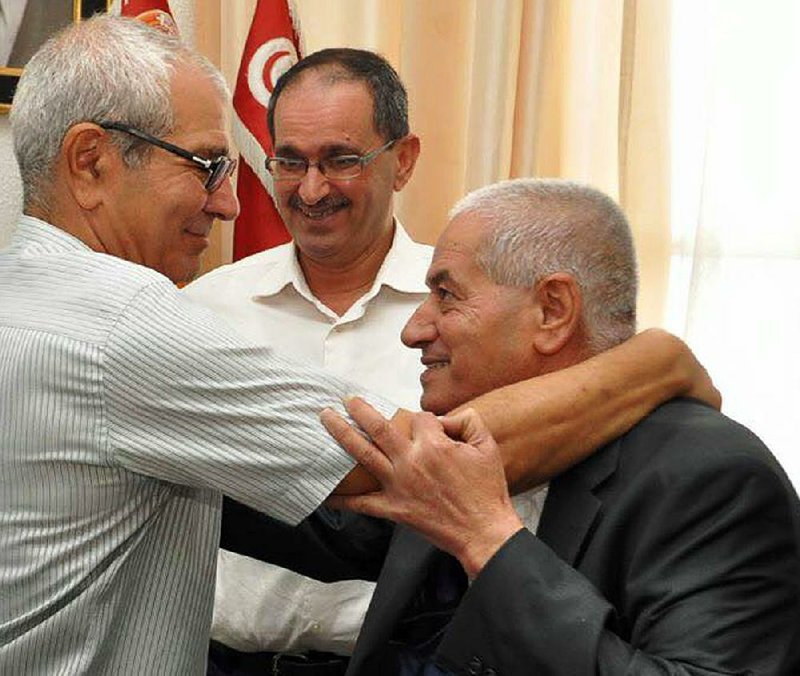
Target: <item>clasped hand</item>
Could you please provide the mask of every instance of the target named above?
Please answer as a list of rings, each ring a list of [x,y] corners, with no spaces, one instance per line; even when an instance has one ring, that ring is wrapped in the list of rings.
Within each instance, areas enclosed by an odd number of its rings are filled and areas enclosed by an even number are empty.
[[[352,398],[344,403],[352,419],[368,434],[368,439],[332,409],[322,411],[321,418],[327,430],[380,484],[380,490],[366,494],[330,497],[328,506],[354,511],[403,523],[420,532],[436,546],[458,558],[470,578],[474,578],[493,555],[522,525],[511,503],[501,460],[496,443],[476,412],[470,408],[450,416],[437,417],[428,413],[412,414],[409,430],[404,431],[399,424],[387,420],[362,399]]]

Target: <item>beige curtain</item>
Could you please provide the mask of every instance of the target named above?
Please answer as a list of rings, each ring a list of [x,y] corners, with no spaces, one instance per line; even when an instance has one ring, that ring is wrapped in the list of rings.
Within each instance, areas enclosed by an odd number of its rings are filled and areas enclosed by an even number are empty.
[[[397,213],[415,238],[432,244],[445,225],[448,208],[467,191],[504,178],[523,176],[565,177],[589,182],[619,199],[632,220],[641,262],[640,327],[661,324],[670,253],[668,201],[669,194],[668,61],[670,4],[664,0],[337,0],[296,0],[306,53],[330,46],[354,46],[378,50],[394,64],[409,89],[412,127],[422,140],[423,151],[413,180],[398,198]],[[233,84],[255,1],[195,0],[197,46],[215,61]],[[212,267],[230,258],[230,228],[221,228],[207,265]]]

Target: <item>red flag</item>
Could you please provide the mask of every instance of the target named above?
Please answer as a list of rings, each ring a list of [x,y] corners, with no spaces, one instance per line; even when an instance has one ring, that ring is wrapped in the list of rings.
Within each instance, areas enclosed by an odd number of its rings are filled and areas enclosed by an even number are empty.
[[[120,0],[115,0],[110,12],[136,18],[151,26],[171,35],[178,35],[178,29],[170,10],[168,0]]]
[[[290,237],[276,209],[272,196],[272,180],[264,165],[265,158],[272,154],[272,144],[266,124],[266,108],[275,84],[280,76],[298,60],[301,52],[299,32],[287,0],[258,0],[242,57],[233,98],[234,115],[233,124],[233,136],[240,153],[237,190],[241,211],[235,223],[233,256],[234,260],[289,241]]]

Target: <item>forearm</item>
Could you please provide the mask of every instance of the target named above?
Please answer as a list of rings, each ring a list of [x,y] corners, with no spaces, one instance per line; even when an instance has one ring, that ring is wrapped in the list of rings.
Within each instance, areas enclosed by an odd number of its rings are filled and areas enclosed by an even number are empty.
[[[695,396],[719,407],[719,396],[702,368],[682,341],[662,331],[649,329],[622,344],[569,368],[508,386],[482,396],[464,405],[478,411],[500,447],[509,483],[515,493],[544,482],[585,458],[594,450],[625,432],[661,403],[676,396]]]
[[[298,526],[289,526],[227,498],[224,500],[221,534],[221,547],[230,551],[277,565],[320,580],[329,582],[344,579],[377,579],[393,530],[391,523],[347,512],[337,512],[321,508],[317,510]]]
[[[661,403],[678,396],[696,397],[719,409],[721,402],[720,396],[704,369],[681,340],[661,330],[651,329],[638,334],[621,345],[568,368],[517,383],[489,392],[461,406],[457,411],[472,408],[478,412],[499,445],[511,491],[517,493],[547,481],[585,458],[598,448],[625,432]],[[358,466],[334,492],[341,494],[360,494],[377,490],[377,481]],[[392,420],[398,430],[407,434],[412,414],[399,409]]]

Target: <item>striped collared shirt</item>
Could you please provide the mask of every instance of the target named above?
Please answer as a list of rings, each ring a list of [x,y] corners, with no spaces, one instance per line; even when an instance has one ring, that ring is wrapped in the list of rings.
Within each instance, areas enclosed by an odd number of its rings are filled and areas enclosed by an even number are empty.
[[[236,335],[212,313],[180,295],[166,278],[147,268],[90,250],[81,241],[42,221],[23,216],[10,247],[0,252],[0,674],[200,674],[204,671],[218,539],[220,491],[289,522],[297,522],[318,505],[352,466],[352,461],[327,437],[318,421],[319,409],[359,390],[335,378],[290,363]]]

